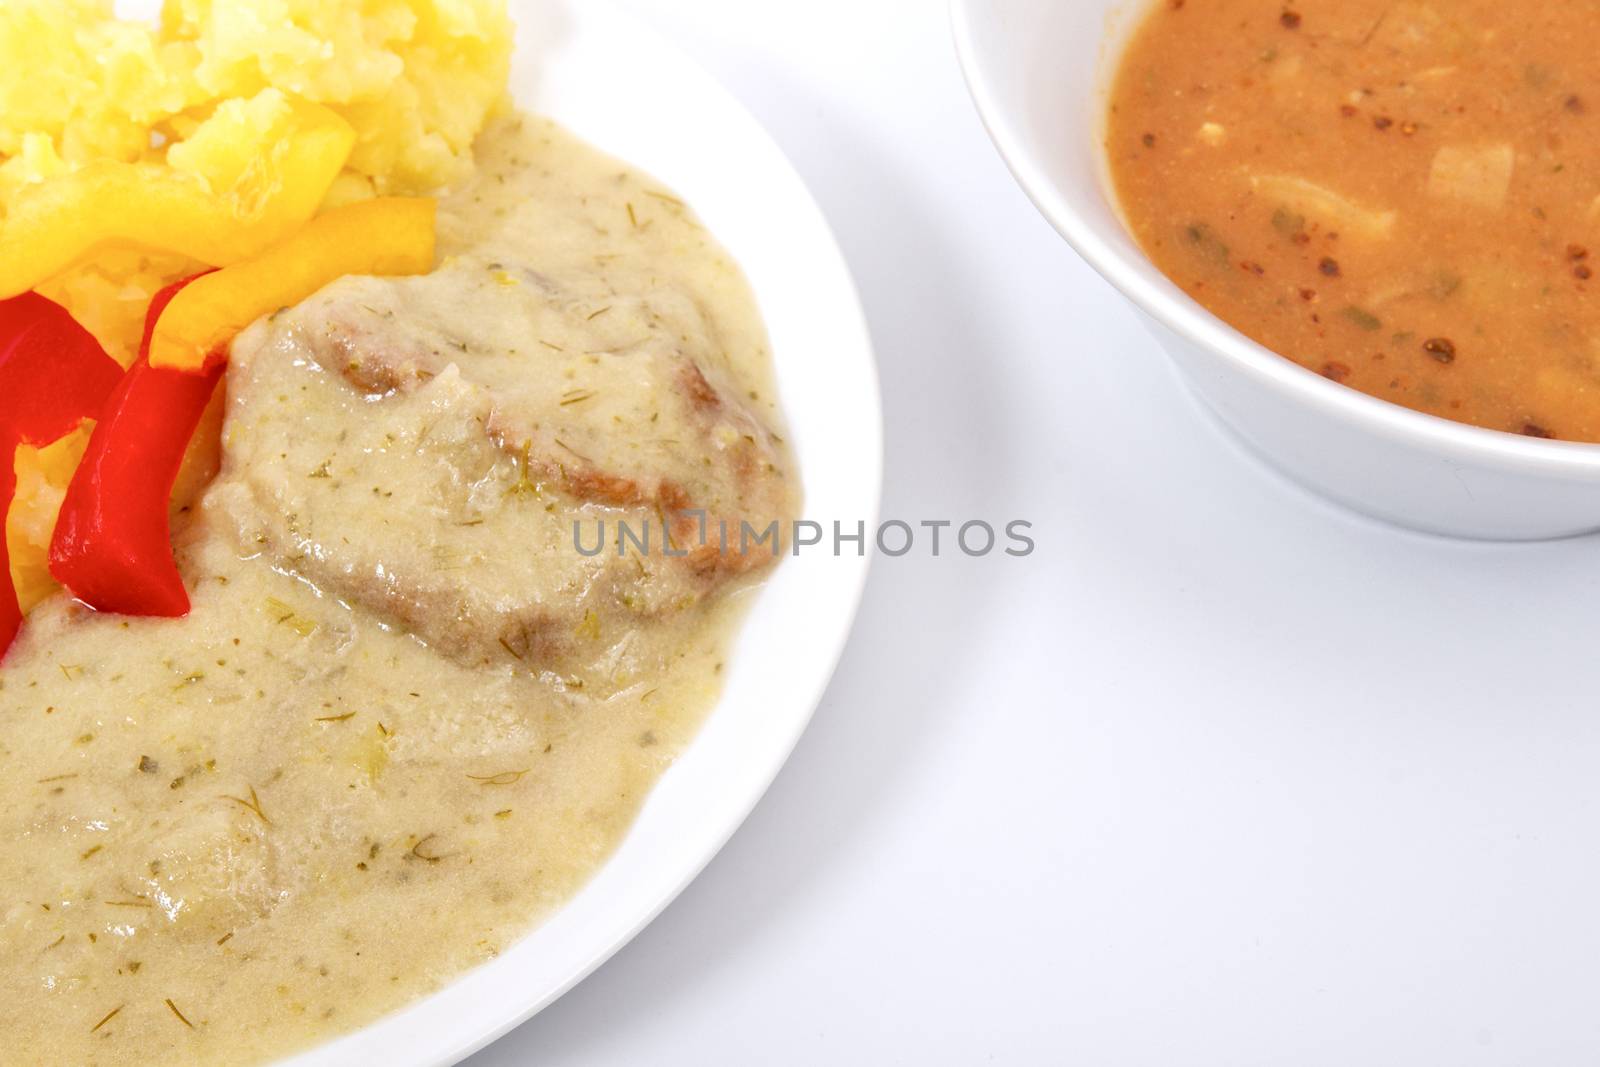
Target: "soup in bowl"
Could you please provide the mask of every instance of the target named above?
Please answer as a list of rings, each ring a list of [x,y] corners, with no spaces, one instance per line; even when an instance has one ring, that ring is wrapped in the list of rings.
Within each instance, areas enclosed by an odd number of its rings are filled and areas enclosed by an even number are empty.
[[[1324,494],[1384,519],[1432,532],[1476,538],[1537,539],[1600,530],[1600,447],[1600,371],[1600,286],[1586,233],[1600,253],[1600,173],[1589,182],[1582,150],[1591,121],[1580,31],[1561,25],[1581,12],[1547,12],[1532,22],[1493,4],[1361,1],[1286,6],[1276,0],[1162,0],[1158,3],[1039,0],[954,0],[958,48],[981,113],[1003,155],[1034,202],[1081,254],[1141,309],[1199,397],[1264,458]]]

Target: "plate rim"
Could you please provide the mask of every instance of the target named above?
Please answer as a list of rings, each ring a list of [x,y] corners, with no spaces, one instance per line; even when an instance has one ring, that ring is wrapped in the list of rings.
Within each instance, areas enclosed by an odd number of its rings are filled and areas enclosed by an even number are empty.
[[[743,825],[785,767],[821,704],[852,634],[875,553],[869,533],[862,557],[829,561],[852,569],[848,593],[836,606],[840,617],[830,639],[813,654],[818,667],[785,736],[772,748],[770,764],[737,803],[718,813],[717,833],[675,880],[611,936],[598,938],[584,961],[559,981],[530,994],[518,1007],[486,1024],[465,1026],[455,1035],[428,1040],[409,1026],[413,1016],[436,1010],[449,994],[472,976],[509,957],[584,895],[582,889],[505,949],[497,959],[457,974],[435,991],[411,1001],[361,1027],[278,1060],[279,1067],[327,1067],[385,1056],[384,1062],[425,1067],[450,1067],[494,1043],[545,1009],[583,981],[642,932],[693,883]],[[611,0],[508,0],[515,18],[533,7],[554,8],[559,18],[581,7],[583,19],[623,26],[636,42],[645,43],[686,75],[702,81],[701,91],[720,97],[722,110],[737,121],[749,152],[764,154],[780,166],[792,185],[793,206],[804,211],[838,290],[832,317],[848,327],[861,360],[861,400],[872,415],[860,432],[859,474],[867,484],[860,515],[850,516],[875,532],[881,512],[884,464],[884,428],[880,377],[871,333],[854,276],[827,216],[785,151],[742,102],[674,42]],[[591,876],[591,885],[632,839],[664,785],[692,755],[715,717],[728,714],[726,695],[719,696],[697,735],[656,783],[634,823],[614,853]],[[751,628],[742,624],[731,654],[735,662]],[[528,94],[514,83],[515,96],[525,106]],[[797,565],[791,558],[768,582]],[[691,205],[702,215],[703,205],[690,195]],[[615,151],[607,143],[596,143],[602,151]],[[582,128],[573,131],[588,141]],[[780,402],[789,397],[780,387]]]

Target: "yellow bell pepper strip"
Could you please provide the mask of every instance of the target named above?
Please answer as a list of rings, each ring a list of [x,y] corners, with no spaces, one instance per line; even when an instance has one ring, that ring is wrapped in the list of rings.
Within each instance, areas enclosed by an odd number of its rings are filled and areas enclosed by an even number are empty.
[[[434,262],[436,202],[421,198],[379,198],[337,208],[318,216],[293,236],[259,256],[202,277],[179,293],[157,320],[150,355],[150,365],[199,373],[226,356],[228,345],[237,333],[265,315],[300,302],[345,275],[411,275],[431,271]]]
[[[356,133],[344,118],[319,105],[297,102],[292,131],[266,155],[266,177],[258,171],[249,175],[248,187],[212,190],[203,178],[156,163],[99,160],[74,172],[19,190],[0,230],[0,299],[21,294],[83,261],[107,244],[124,243],[181,254],[204,264],[219,266],[256,256],[313,217],[354,148]]]

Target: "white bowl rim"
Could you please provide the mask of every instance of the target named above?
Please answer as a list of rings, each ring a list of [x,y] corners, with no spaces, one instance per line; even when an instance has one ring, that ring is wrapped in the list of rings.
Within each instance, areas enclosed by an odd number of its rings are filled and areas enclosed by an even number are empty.
[[[1600,444],[1543,439],[1473,426],[1410,409],[1338,384],[1248,338],[1212,314],[1175,285],[1162,286],[1141,274],[1150,265],[1142,256],[1130,257],[1101,238],[1080,208],[1064,195],[1032,151],[989,81],[986,64],[979,58],[974,38],[976,10],[985,0],[951,0],[951,20],[957,57],[982,122],[1022,190],[1080,257],[1136,306],[1186,340],[1222,356],[1240,370],[1312,407],[1388,438],[1420,445],[1461,461],[1514,463],[1533,473],[1568,476],[1600,473]]]

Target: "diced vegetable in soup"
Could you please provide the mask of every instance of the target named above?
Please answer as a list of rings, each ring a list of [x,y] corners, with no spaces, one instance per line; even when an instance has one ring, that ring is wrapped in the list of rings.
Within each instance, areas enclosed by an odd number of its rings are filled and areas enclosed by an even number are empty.
[[[1499,0],[1303,0],[1163,0],[1133,37],[1113,88],[1106,147],[1127,224],[1155,264],[1207,308],[1260,343],[1338,382],[1418,410],[1485,427],[1536,436],[1600,442],[1600,200],[1600,70],[1592,56],[1600,1],[1515,6]]]

